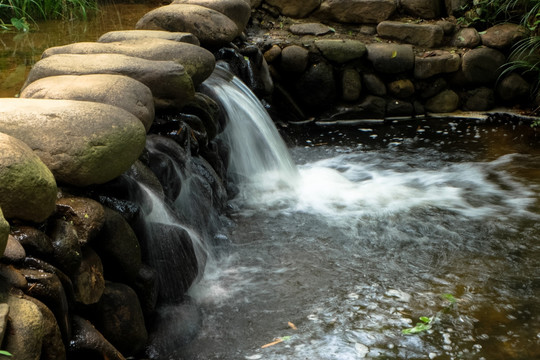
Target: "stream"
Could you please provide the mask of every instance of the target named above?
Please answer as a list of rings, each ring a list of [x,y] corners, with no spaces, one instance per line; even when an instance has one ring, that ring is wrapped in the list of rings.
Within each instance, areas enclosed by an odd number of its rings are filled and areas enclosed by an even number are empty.
[[[231,202],[233,225],[229,231],[230,242],[221,246],[201,282],[189,291],[203,313],[202,329],[195,341],[179,351],[184,359],[487,359],[532,359],[540,357],[540,227],[539,220],[540,150],[536,131],[518,121],[489,121],[428,119],[393,124],[381,127],[291,127],[285,131],[292,160],[297,164],[295,173],[284,159],[284,167],[270,168],[262,163],[258,172],[251,164],[238,170],[233,162],[233,174],[246,169],[255,173],[241,182],[239,195]],[[250,109],[238,116],[244,128],[255,115]],[[261,163],[254,150],[244,148],[243,155]],[[227,98],[235,96],[227,89]],[[241,134],[239,140],[252,137]]]

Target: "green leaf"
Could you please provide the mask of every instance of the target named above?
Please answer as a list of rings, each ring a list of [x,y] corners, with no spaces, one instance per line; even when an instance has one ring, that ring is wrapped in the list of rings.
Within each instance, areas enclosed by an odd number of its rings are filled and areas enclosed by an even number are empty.
[[[7,351],[3,350],[0,350],[0,355],[8,356],[10,357],[13,355]]]
[[[393,58],[397,57],[397,52],[395,49],[392,53],[391,58]]]
[[[431,322],[431,318],[423,316],[419,318],[421,321],[427,324],[429,324]]]
[[[452,294],[448,293],[444,294],[442,294],[442,297],[447,300],[452,304],[454,304],[458,301],[457,300]]]
[[[22,32],[26,32],[29,30],[29,26],[25,19],[23,18],[11,18],[11,23],[17,30]]]

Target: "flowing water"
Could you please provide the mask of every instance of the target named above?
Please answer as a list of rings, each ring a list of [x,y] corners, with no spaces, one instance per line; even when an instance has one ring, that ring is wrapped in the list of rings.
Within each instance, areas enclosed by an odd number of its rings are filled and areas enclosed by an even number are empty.
[[[347,128],[302,127],[288,132],[291,139],[290,154],[298,167],[292,172],[287,158],[244,168],[253,172],[244,176],[239,196],[231,202],[235,225],[230,231],[231,244],[220,247],[217,260],[207,267],[205,278],[190,291],[204,314],[202,330],[195,341],[181,351],[186,359],[540,359],[540,209],[539,204],[540,154],[537,135],[528,125],[493,121],[478,123],[474,121],[423,120],[374,128],[351,127]],[[262,137],[268,118],[263,119],[248,105],[229,115],[239,128],[254,127],[255,134],[242,136]],[[225,75],[216,83],[230,93],[239,91],[236,81]],[[249,157],[259,151],[265,152],[266,146],[260,140],[255,148],[245,148],[239,153]],[[421,323],[420,316],[429,323],[418,333],[404,335],[403,331]]]

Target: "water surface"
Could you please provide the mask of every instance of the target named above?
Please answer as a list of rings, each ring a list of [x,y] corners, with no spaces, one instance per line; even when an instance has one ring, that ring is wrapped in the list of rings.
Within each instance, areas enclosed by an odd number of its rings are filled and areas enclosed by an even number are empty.
[[[527,125],[427,120],[377,128],[357,127],[347,129],[303,128],[293,131],[290,152],[298,165],[299,175],[288,183],[276,182],[271,174],[247,185],[233,202],[235,227],[231,231],[231,244],[222,246],[215,267],[191,293],[204,312],[203,328],[197,339],[182,352],[185,359],[532,359],[540,357],[540,214],[538,189],[540,184],[540,154],[537,136]],[[406,336],[402,331],[415,325],[420,317],[432,318],[431,330]],[[450,294],[458,300],[452,305],[444,294]]]
[[[41,21],[36,24],[31,24],[31,31],[26,33],[6,32],[0,32],[0,97],[13,97],[19,92],[33,64],[40,59],[42,52],[49,47],[64,45],[77,42],[90,41],[96,41],[100,36],[108,31],[134,29],[136,23],[144,14],[157,6],[152,3],[146,4],[100,4],[98,13],[86,21],[64,19],[66,20]]]

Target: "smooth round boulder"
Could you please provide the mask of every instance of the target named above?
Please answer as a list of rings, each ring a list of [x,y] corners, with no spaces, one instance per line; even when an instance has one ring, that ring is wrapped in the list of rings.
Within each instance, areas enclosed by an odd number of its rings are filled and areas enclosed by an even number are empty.
[[[481,44],[481,38],[478,32],[475,28],[469,27],[471,28],[463,28],[458,31],[454,36],[452,40],[452,45],[456,47],[463,48],[463,47],[468,48],[475,48]]]
[[[512,73],[505,77],[497,83],[496,92],[499,98],[505,101],[527,101],[530,97],[530,86],[528,82],[520,75],[516,73]]]
[[[182,4],[199,5],[219,12],[225,15],[235,23],[241,33],[247,25],[251,15],[251,6],[244,0],[222,0],[218,1],[214,0],[174,0],[171,4]]]
[[[38,307],[30,301],[23,299],[22,296],[14,295],[9,295],[7,302],[9,306],[9,316],[8,314],[9,329],[6,333],[2,349],[11,353],[14,359],[27,360],[35,360],[40,358],[44,334],[44,328],[43,317]]]
[[[149,88],[142,83],[127,76],[119,75],[97,74],[92,74],[88,75],[70,75],[52,76],[40,79],[27,86],[20,94],[20,98],[71,100],[89,101],[117,106],[131,113],[139,118],[147,131],[149,130],[154,118],[155,113],[153,95]]]
[[[307,66],[309,58],[309,51],[301,46],[296,45],[292,45],[284,48],[281,52],[281,58],[280,65],[283,70],[287,72],[301,73],[304,72]]]
[[[223,14],[217,11],[197,5],[181,4],[172,4],[159,7],[145,14],[136,24],[136,29],[155,30],[161,30],[177,32],[189,32],[195,35],[199,40],[203,47],[218,48],[228,44],[242,32],[230,18]]]
[[[214,69],[215,65],[215,59],[213,54],[207,50],[199,46],[191,44],[156,38],[141,38],[143,39],[128,40],[117,42],[104,43],[96,42],[82,42],[49,48],[42,53],[42,59],[57,54],[120,54],[149,60],[168,61],[173,61],[181,64],[192,79],[195,87],[197,86],[210,76]]]
[[[459,97],[454,91],[450,90],[445,90],[431,98],[426,102],[425,107],[427,111],[435,113],[447,113],[455,111],[458,107],[459,101]]]
[[[8,222],[5,219],[2,212],[1,207],[0,208],[0,257],[1,257],[6,247],[7,242],[10,231],[10,227]]]
[[[462,58],[462,68],[464,77],[469,83],[476,84],[489,84],[495,82],[499,75],[500,74],[502,65],[504,65],[506,58],[504,54],[497,50],[491,48],[484,47],[473,49],[464,54]]]
[[[107,339],[113,345],[125,355],[134,355],[143,350],[146,345],[148,337],[143,314],[137,295],[133,289],[124,284],[107,282],[102,297],[97,305],[96,325],[100,331]]]
[[[154,99],[156,108],[181,108],[185,103],[193,98],[195,92],[192,80],[183,66],[173,61],[162,61],[150,60],[119,54],[57,54],[38,61],[31,70],[24,85],[23,90],[32,82],[45,77],[63,75],[113,74],[127,76],[139,81],[151,89]]]
[[[6,218],[14,218],[36,222],[42,222],[53,213],[55,209],[54,204],[56,200],[57,188],[55,178],[49,169],[32,150],[29,146],[16,138],[0,132],[0,206]],[[4,105],[0,109],[0,118],[4,117]],[[30,130],[35,133],[41,127],[37,125]],[[27,139],[23,136],[16,136],[22,139]]]
[[[143,38],[150,38],[154,39],[156,38],[168,40],[193,44],[199,46],[200,43],[196,36],[187,32],[175,32],[155,30],[120,30],[116,31],[111,31],[104,34],[98,38],[97,42],[104,42],[102,43],[115,42],[129,40],[135,40]]]
[[[125,172],[137,159],[144,149],[146,130],[137,117],[126,111],[114,106],[97,103],[69,100],[27,99],[5,98],[0,100],[0,131],[19,139],[23,139],[26,143],[51,171],[58,182],[78,186],[104,183],[113,179]]]

